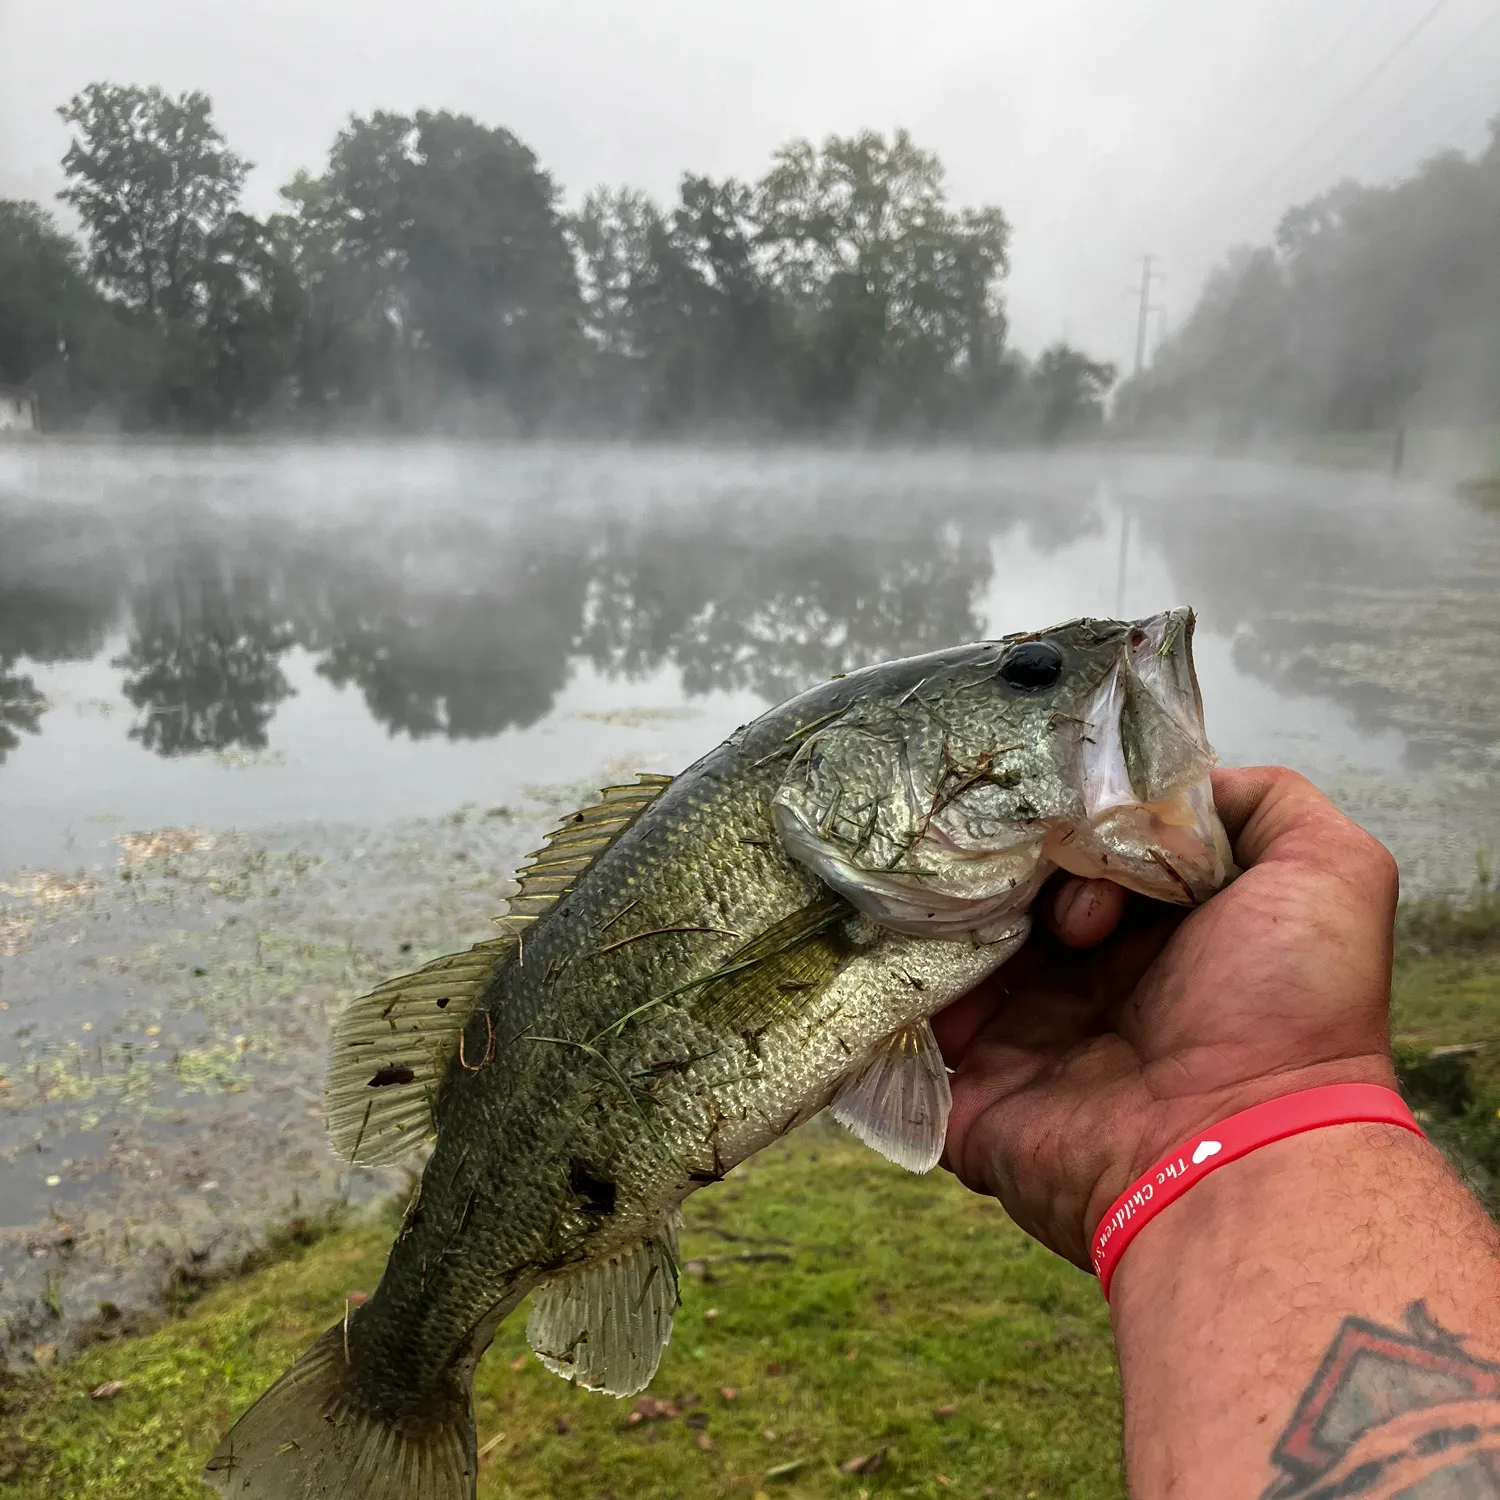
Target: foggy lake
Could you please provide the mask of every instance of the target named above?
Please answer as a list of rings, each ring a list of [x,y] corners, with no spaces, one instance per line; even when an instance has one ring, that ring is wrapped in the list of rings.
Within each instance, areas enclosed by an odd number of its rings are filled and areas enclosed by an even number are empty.
[[[1187,603],[1200,613],[1195,649],[1211,737],[1227,762],[1280,761],[1309,773],[1395,848],[1410,888],[1459,887],[1499,824],[1500,669],[1493,649],[1500,581],[1500,517],[1435,488],[1376,476],[1204,459],[1109,455],[406,444],[171,446],[41,442],[0,449],[0,1156],[0,1308],[22,1332],[44,1298],[82,1318],[103,1298],[129,1302],[185,1255],[228,1256],[264,1221],[352,1189],[322,1146],[318,1099],[327,1018],[344,998],[402,966],[485,936],[515,863],[589,786],[639,770],[676,772],[781,697],[858,665],[1088,614],[1136,616]]]

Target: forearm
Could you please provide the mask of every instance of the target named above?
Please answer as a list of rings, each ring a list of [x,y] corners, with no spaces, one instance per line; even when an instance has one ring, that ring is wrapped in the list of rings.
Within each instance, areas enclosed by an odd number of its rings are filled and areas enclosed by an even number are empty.
[[[1384,1125],[1347,1125],[1318,1130],[1266,1147],[1213,1173],[1143,1228],[1120,1261],[1111,1292],[1125,1401],[1127,1469],[1133,1500],[1337,1496],[1500,1500],[1500,1236],[1433,1147],[1408,1132]]]

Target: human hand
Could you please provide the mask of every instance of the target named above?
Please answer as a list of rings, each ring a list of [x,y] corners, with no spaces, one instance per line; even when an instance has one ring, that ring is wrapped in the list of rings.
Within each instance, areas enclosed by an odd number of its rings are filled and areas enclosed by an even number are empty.
[[[1130,896],[1109,882],[1068,878],[1037,913],[1044,931],[992,978],[934,1018],[933,1027],[953,1075],[945,1164],[969,1187],[997,1197],[1020,1226],[1079,1266],[1087,1266],[1091,1231],[1115,1197],[1160,1156],[1189,1136],[1241,1109],[1299,1089],[1346,1081],[1394,1085],[1387,1024],[1397,873],[1392,856],[1305,779],[1283,768],[1215,772],[1215,800],[1244,874],[1190,914]]]

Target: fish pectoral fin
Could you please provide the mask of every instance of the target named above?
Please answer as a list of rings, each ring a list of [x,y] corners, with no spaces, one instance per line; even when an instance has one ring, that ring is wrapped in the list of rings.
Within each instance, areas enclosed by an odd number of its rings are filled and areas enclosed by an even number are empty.
[[[952,1100],[947,1071],[928,1021],[900,1029],[880,1043],[862,1068],[848,1078],[830,1105],[835,1118],[870,1147],[907,1170],[922,1174],[932,1169],[941,1157]]]
[[[499,938],[435,960],[414,973],[393,978],[350,1003],[335,1023],[325,1084],[325,1119],[333,1150],[346,1161],[366,1165],[397,1161],[434,1134],[437,1091],[490,974],[514,956],[516,942]]]
[[[546,1281],[533,1294],[526,1335],[532,1348],[547,1369],[582,1386],[622,1398],[643,1390],[654,1376],[671,1332],[678,1299],[677,1218],[674,1214],[658,1231],[612,1257]]]

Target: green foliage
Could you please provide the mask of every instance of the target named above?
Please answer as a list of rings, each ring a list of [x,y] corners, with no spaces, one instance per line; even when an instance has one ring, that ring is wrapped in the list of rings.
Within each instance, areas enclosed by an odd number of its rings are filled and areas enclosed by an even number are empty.
[[[237,207],[247,166],[222,140],[206,94],[93,83],[59,112],[75,133],[63,164],[87,244],[82,256],[34,205],[8,205],[0,218],[0,271],[20,266],[8,290],[0,280],[0,376],[41,388],[61,335],[70,357],[43,395],[47,426],[105,412],[126,425],[218,430],[272,423],[372,422],[526,432],[560,425],[618,431],[793,427],[917,434],[949,429],[1053,440],[1097,424],[1103,367],[1084,358],[1032,391],[1004,347],[1006,323],[998,288],[1008,268],[1009,225],[999,209],[950,205],[940,161],[903,131],[788,143],[756,184],[685,173],[670,208],[629,189],[597,188],[567,217],[552,179],[515,135],[448,112],[354,116],[337,137],[321,174],[301,173],[284,191],[290,210],[262,224]]]
[[[568,1387],[525,1354],[522,1316],[509,1320],[475,1378],[483,1497],[746,1496],[758,1489],[794,1498],[879,1493],[1121,1498],[1118,1391],[1105,1307],[1091,1279],[1028,1242],[993,1204],[968,1194],[947,1177],[910,1178],[830,1127],[812,1127],[688,1202],[683,1309],[649,1400],[627,1404]],[[101,1500],[187,1500],[200,1494],[195,1473],[220,1429],[378,1274],[392,1230],[388,1224],[346,1230],[202,1299],[151,1336],[104,1343],[5,1389],[0,1494],[88,1494]],[[838,1466],[879,1454],[873,1471],[850,1478]],[[118,1395],[93,1400],[88,1392],[122,1380]]]
[[[248,164],[228,150],[212,119],[208,95],[190,91],[174,98],[157,87],[141,88],[96,83],[90,85],[57,112],[76,132],[62,165],[70,183],[61,196],[78,211],[88,237],[90,270],[103,289],[133,308],[171,319],[182,318],[197,308],[208,245],[226,224],[238,200]]]
[[[1387,429],[1409,422],[1483,423],[1492,421],[1500,396],[1500,266],[1493,250],[1500,199],[1500,129],[1498,125],[1489,147],[1471,160],[1451,151],[1435,157],[1403,182],[1368,188],[1348,181],[1283,215],[1273,246],[1236,250],[1210,278],[1191,317],[1163,347],[1147,376],[1121,390],[1122,405],[1141,423],[1158,427],[1203,426],[1236,441],[1262,431],[1290,433]]]
[[[1103,422],[1103,402],[1116,377],[1115,365],[1092,361],[1085,353],[1059,342],[1045,350],[1029,375],[1039,407],[1039,434],[1044,443],[1053,444],[1066,436],[1097,429]]]

